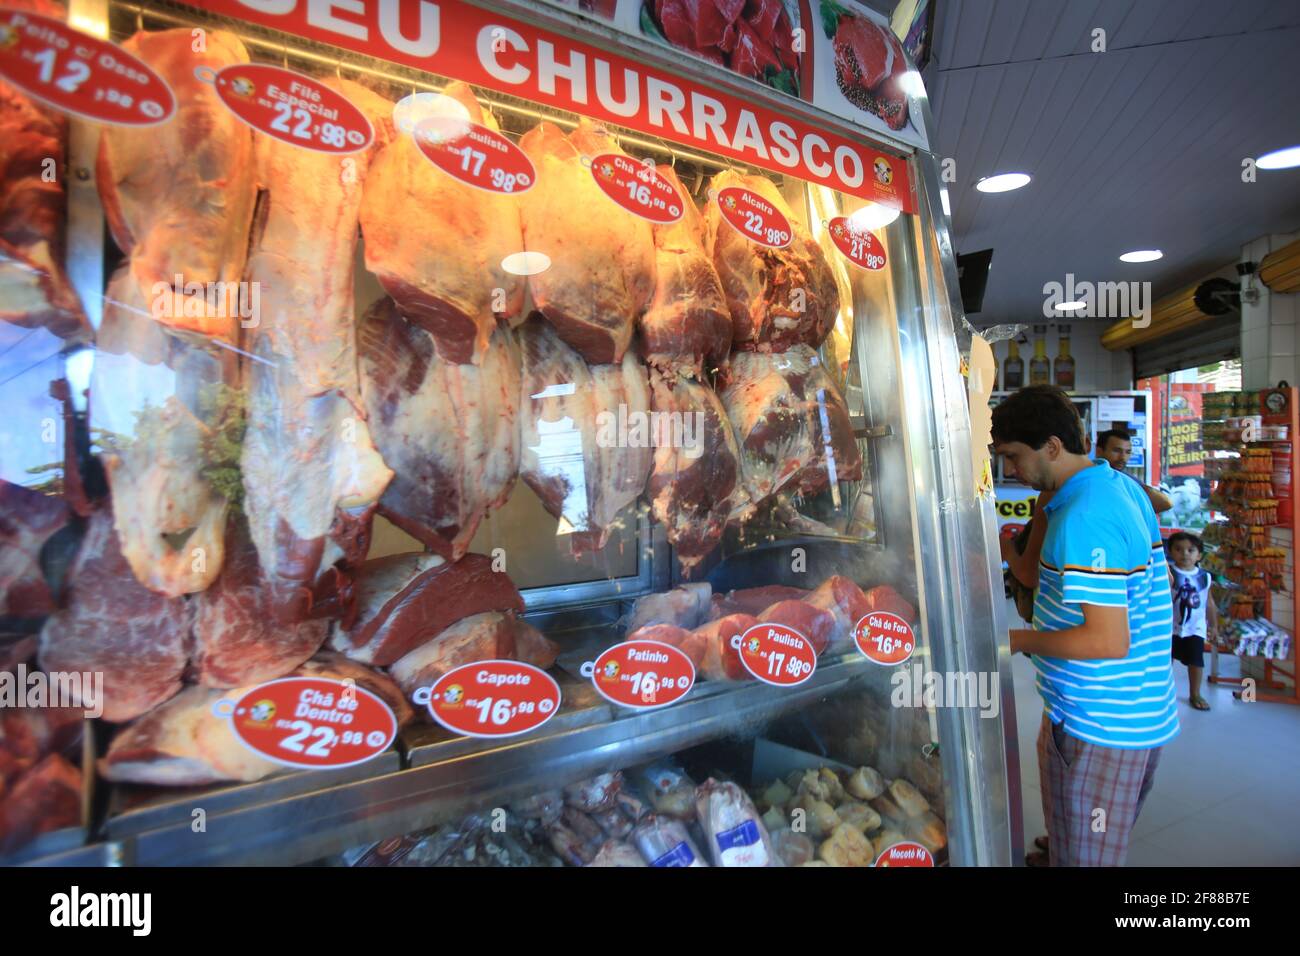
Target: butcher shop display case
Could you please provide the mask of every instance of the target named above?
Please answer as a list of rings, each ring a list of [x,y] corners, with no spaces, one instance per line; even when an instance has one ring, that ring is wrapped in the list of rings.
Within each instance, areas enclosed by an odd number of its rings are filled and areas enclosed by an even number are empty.
[[[589,3],[346,2],[9,0],[0,11],[0,171],[0,399],[17,410],[0,428],[0,862],[78,865],[1008,865],[1021,854],[1015,719],[992,501],[980,493],[962,360],[969,349],[920,81],[884,20],[848,0],[599,0]]]

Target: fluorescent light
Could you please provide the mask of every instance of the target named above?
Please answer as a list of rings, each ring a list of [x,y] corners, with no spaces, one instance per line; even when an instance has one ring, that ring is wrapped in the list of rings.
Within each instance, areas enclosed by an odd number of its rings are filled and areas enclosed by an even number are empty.
[[[847,217],[853,228],[859,231],[870,231],[886,227],[897,219],[901,213],[899,208],[868,202]]]
[[[983,178],[976,183],[976,189],[986,193],[999,193],[1018,189],[1026,185],[1032,180],[1028,174],[1020,173],[1005,173]]]
[[[940,194],[942,207],[945,214],[946,215],[951,218],[951,209],[949,193],[946,188],[941,188]]]
[[[1055,310],[1063,312],[1072,312],[1081,310],[1087,308],[1087,303],[1083,301],[1075,301],[1059,303],[1055,305]]]
[[[1163,257],[1163,251],[1156,249],[1154,250],[1137,250],[1128,252],[1123,254],[1119,257],[1121,261],[1129,263],[1138,263],[1154,261]]]
[[[535,275],[545,271],[550,268],[551,260],[545,253],[533,251],[525,251],[508,255],[502,259],[501,266],[503,270],[514,275],[527,276]]]
[[[1256,164],[1259,168],[1268,170],[1292,168],[1300,165],[1300,146],[1293,146],[1272,151],[1257,158]]]

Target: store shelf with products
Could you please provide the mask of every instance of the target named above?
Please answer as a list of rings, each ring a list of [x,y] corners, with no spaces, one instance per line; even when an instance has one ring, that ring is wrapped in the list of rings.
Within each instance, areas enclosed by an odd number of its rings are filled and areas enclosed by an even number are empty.
[[[1285,386],[1261,391],[1204,393],[1202,429],[1206,476],[1214,482],[1208,505],[1213,514],[1202,535],[1207,549],[1202,565],[1216,577],[1214,592],[1220,615],[1220,634],[1213,644],[1210,682],[1240,687],[1246,678],[1230,678],[1219,675],[1219,655],[1222,651],[1263,665],[1256,699],[1300,703],[1295,681],[1294,602],[1298,584],[1295,556],[1298,510],[1292,477],[1297,464],[1295,441],[1297,434],[1296,390]]]
[[[877,777],[915,811],[896,818],[821,781],[819,822],[853,825],[800,851],[868,864],[899,834],[953,865],[1009,864],[1021,849],[1014,715],[991,504],[975,495],[965,388],[957,372],[956,285],[932,155],[769,88],[563,10],[512,3],[443,3],[439,55],[416,56],[376,18],[368,38],[223,0],[89,5],[74,20],[171,91],[176,118],[145,126],[77,120],[52,136],[73,171],[66,199],[67,283],[88,319],[61,343],[62,461],[0,476],[6,515],[26,515],[18,541],[25,576],[0,621],[0,676],[100,675],[98,698],[79,691],[69,706],[0,710],[0,864],[308,864],[621,770],[631,797],[636,767],[671,755],[690,769],[700,799],[772,783],[757,755],[779,744],[801,751],[814,771]],[[1000,720],[983,719],[988,704],[888,706],[890,691],[913,670],[995,676]],[[609,104],[608,76],[720,104],[740,126],[732,145],[630,99]],[[829,149],[827,164],[777,161],[753,136],[789,130]],[[503,24],[546,61],[508,71],[476,37]],[[547,61],[592,64],[591,99],[573,79],[540,77]],[[914,96],[912,128],[925,124],[925,97]]]

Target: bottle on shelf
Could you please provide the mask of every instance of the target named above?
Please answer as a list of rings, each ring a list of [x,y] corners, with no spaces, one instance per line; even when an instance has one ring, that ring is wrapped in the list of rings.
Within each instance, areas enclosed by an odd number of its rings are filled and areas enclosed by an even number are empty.
[[[1035,325],[1034,330],[1035,335],[1034,354],[1029,363],[1029,385],[1044,385],[1049,384],[1051,379],[1050,362],[1046,353],[1046,325]]]
[[[1016,390],[1024,386],[1024,361],[1020,358],[1018,342],[1013,338],[1008,341],[1008,352],[1003,364],[1002,389],[1010,391]]]
[[[1060,325],[1059,330],[1059,347],[1058,354],[1053,363],[1053,378],[1056,385],[1064,390],[1071,391],[1075,386],[1075,362],[1069,351],[1070,325]]]

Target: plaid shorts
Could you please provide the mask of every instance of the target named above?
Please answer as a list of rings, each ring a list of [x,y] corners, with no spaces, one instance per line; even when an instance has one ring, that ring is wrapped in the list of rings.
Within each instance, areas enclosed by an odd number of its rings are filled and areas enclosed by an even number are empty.
[[[1095,745],[1066,734],[1060,725],[1055,725],[1044,715],[1037,744],[1044,817],[1048,829],[1051,866],[1124,866],[1130,834],[1153,783],[1161,749],[1122,749]]]

